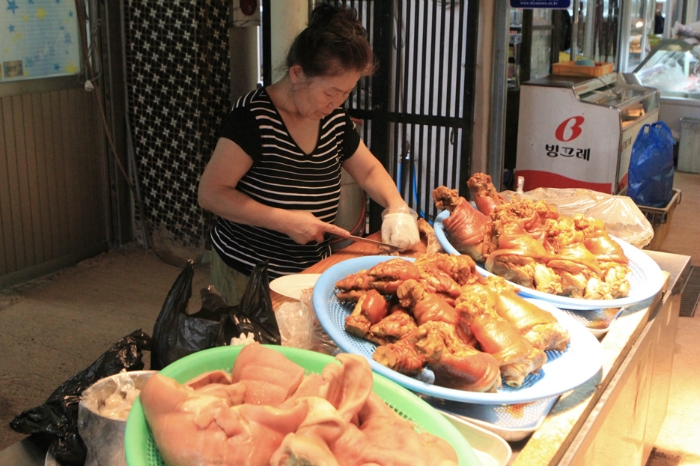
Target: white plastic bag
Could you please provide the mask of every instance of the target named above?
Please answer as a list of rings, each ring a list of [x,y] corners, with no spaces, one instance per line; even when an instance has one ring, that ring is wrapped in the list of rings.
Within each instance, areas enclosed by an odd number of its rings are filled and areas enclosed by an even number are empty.
[[[641,249],[650,243],[654,235],[653,227],[635,203],[628,196],[612,195],[581,188],[538,188],[522,193],[507,191],[500,193],[507,198],[515,196],[535,201],[542,200],[557,207],[560,213],[571,216],[578,213],[603,221],[608,233]]]
[[[312,302],[312,287],[301,292],[300,301],[286,302],[281,305],[275,314],[280,332],[282,345],[311,350],[331,355],[335,354],[337,347],[321,326],[316,317]]]

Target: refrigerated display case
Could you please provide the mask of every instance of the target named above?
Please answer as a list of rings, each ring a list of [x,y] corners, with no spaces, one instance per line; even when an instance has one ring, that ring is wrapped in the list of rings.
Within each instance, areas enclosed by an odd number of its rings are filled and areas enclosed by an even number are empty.
[[[620,0],[618,40],[617,51],[615,62],[619,71],[628,72],[634,69],[646,58],[651,50],[651,42],[654,30],[655,0]]]
[[[530,190],[539,187],[580,187],[613,194],[623,191],[627,185],[627,175],[632,147],[641,127],[645,124],[657,121],[659,110],[659,91],[653,88],[627,83],[619,73],[611,73],[600,77],[586,76],[551,76],[523,83],[521,88],[516,165],[516,176],[524,176],[524,190]]]
[[[681,39],[668,39],[661,41],[639,66],[631,73],[624,73],[625,80],[631,84],[657,88],[660,92],[660,106],[659,119],[665,122],[672,131],[676,142],[680,137],[680,118],[700,118],[700,46],[694,46]]]

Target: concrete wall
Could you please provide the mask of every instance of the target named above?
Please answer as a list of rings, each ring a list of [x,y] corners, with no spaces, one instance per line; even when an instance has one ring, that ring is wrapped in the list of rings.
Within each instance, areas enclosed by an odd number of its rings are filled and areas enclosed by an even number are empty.
[[[487,172],[489,123],[491,99],[491,85],[493,66],[493,56],[492,52],[493,42],[493,13],[494,7],[492,2],[480,1],[479,42],[477,60],[476,91],[476,97],[474,113],[472,160],[471,173],[482,172]]]

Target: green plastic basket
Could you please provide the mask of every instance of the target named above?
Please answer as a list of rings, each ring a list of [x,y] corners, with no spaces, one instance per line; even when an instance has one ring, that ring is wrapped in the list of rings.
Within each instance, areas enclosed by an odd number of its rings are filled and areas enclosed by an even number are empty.
[[[443,438],[451,444],[457,452],[460,466],[481,466],[480,462],[467,441],[457,429],[435,409],[417,396],[394,382],[374,372],[374,391],[402,417],[413,422],[418,428]],[[126,424],[124,441],[127,464],[131,466],[159,466],[164,465],[156,446],[147,423],[138,397],[131,410]],[[200,351],[185,357],[164,368],[160,373],[174,379],[180,383],[184,383],[205,372],[215,370],[230,370],[242,346],[225,346]],[[320,373],[326,365],[336,360],[331,356],[302,349],[271,345],[263,345],[281,353],[290,360],[303,367],[309,372]]]

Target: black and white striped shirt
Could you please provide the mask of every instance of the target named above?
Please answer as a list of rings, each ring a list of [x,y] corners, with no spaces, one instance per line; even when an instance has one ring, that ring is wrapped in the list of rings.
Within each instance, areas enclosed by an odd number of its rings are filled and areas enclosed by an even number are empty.
[[[321,120],[318,142],[312,154],[305,154],[296,144],[264,88],[260,88],[242,97],[237,101],[228,117],[220,136],[236,142],[253,160],[252,168],[238,182],[237,189],[264,205],[290,210],[307,210],[327,223],[335,222],[340,194],[341,164],[357,150],[360,139],[346,111],[341,107]],[[299,245],[286,235],[272,230],[236,223],[219,218],[211,233],[211,240],[216,251],[228,265],[248,276],[256,264],[268,259],[268,274],[270,279],[293,273],[297,273],[330,255],[329,241]]]

